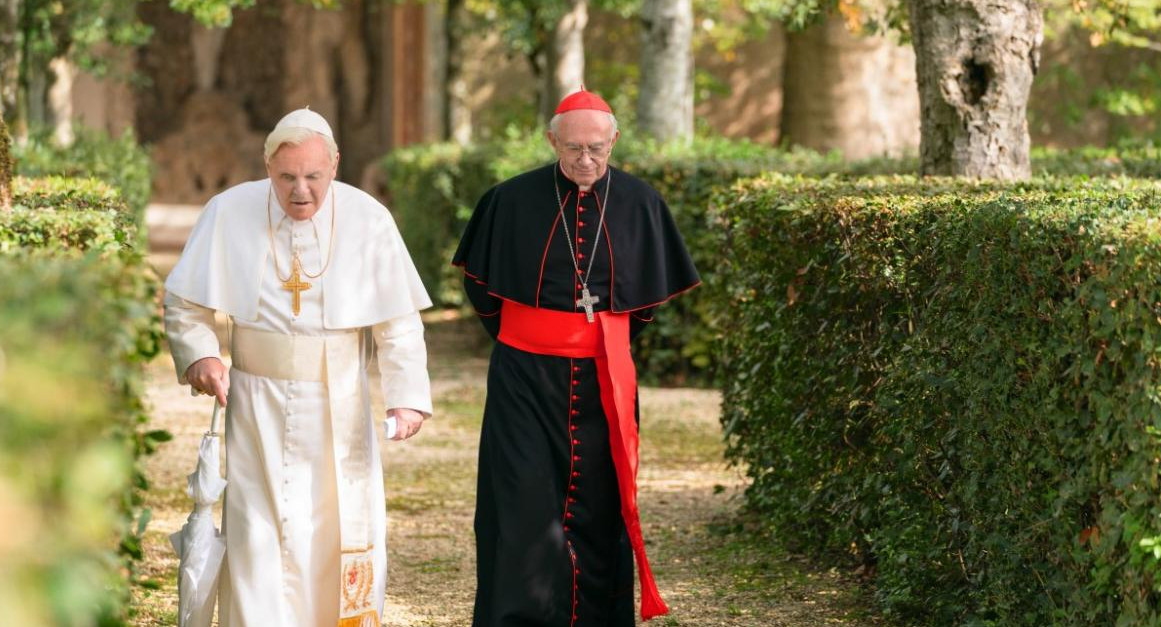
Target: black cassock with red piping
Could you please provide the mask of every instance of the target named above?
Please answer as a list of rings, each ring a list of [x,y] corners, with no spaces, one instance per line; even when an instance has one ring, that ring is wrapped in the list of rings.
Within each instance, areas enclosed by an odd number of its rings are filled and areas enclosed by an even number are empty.
[[[644,182],[613,167],[588,192],[582,192],[553,164],[515,177],[490,189],[479,202],[452,261],[465,272],[465,289],[483,325],[497,342],[492,352],[481,439],[476,517],[478,579],[473,627],[616,627],[633,625],[633,562],[635,554],[643,592],[642,616],[665,614],[644,550],[636,507],[637,423],[635,376],[629,356],[629,337],[649,322],[654,307],[699,284],[699,278],[670,213],[660,195]],[[585,287],[595,299],[595,322],[587,322],[584,307],[577,305]]]

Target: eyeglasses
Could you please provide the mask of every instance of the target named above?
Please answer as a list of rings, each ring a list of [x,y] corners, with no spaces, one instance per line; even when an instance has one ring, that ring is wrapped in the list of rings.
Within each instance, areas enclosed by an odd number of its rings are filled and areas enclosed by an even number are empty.
[[[611,145],[606,143],[591,144],[584,146],[578,144],[564,143],[561,151],[566,155],[572,158],[579,159],[586,153],[594,160],[606,157],[610,151]]]

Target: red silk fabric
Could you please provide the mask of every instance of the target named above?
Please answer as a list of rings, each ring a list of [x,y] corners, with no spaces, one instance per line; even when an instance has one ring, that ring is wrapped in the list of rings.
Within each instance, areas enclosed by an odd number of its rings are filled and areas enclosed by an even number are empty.
[[[621,497],[621,512],[636,559],[642,595],[641,616],[646,620],[668,613],[668,608],[661,598],[646,555],[639,515],[636,484],[639,439],[635,413],[636,391],[636,372],[629,348],[629,313],[595,312],[596,321],[589,324],[585,314],[535,308],[505,300],[502,305],[499,341],[507,345],[530,353],[575,358],[592,358],[596,362],[601,400],[608,422],[611,451]]]

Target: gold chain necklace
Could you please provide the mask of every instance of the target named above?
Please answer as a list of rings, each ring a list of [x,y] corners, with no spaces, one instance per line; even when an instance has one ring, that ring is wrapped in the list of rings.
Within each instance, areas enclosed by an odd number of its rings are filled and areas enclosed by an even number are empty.
[[[272,194],[273,182],[268,190],[267,205],[268,229],[271,251],[274,260],[276,275],[279,280],[284,283],[290,280],[293,275],[293,263],[297,261],[303,275],[308,278],[315,279],[321,277],[329,267],[333,255],[335,216],[335,194],[332,186],[330,192],[332,203],[332,215],[330,236],[328,246],[328,252],[326,260],[319,272],[312,275],[303,268],[296,252],[292,261],[292,274],[283,279],[280,273],[271,212],[270,202]],[[322,246],[318,241],[317,232],[317,225],[315,225],[316,245]]]
[[[273,186],[272,181],[268,193],[266,206],[268,221],[268,232],[271,253],[274,261],[276,278],[280,281],[282,289],[292,292],[292,309],[295,316],[299,315],[301,308],[301,292],[311,289],[312,284],[302,280],[300,274],[312,279],[320,278],[329,267],[333,254],[336,207],[333,186],[329,191],[332,202],[332,215],[330,237],[327,257],[319,272],[313,275],[305,271],[302,266],[300,257],[296,249],[293,253],[291,270],[287,278],[283,279],[280,272],[274,233],[270,203]],[[316,245],[322,247],[317,234],[317,225],[311,220],[315,233]],[[321,257],[321,247],[318,253]]]

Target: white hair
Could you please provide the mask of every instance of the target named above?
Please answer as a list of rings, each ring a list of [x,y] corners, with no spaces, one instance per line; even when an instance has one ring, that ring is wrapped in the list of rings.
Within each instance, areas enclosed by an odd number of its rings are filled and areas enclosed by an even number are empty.
[[[548,129],[554,136],[557,135],[560,118],[565,114],[562,113],[556,114],[549,120]],[[612,129],[612,134],[616,134],[618,130],[618,124],[614,114],[607,112],[601,112],[608,116]]]
[[[266,138],[264,149],[264,158],[267,163],[283,144],[300,145],[312,137],[321,137],[326,145],[330,160],[333,164],[338,154],[338,147],[333,138],[306,128],[298,127],[275,128]]]

